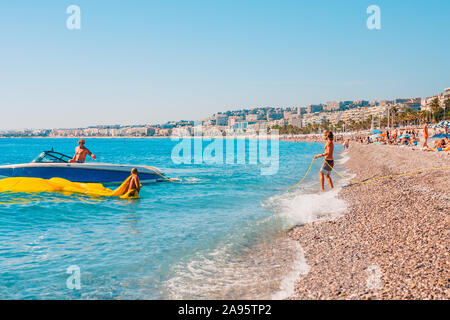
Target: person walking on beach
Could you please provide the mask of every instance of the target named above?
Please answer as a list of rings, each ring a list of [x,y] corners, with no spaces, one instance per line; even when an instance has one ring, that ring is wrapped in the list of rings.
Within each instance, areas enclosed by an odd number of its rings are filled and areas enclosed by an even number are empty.
[[[321,191],[324,191],[324,178],[326,178],[332,190],[334,188],[333,183],[330,176],[332,169],[334,165],[333,153],[334,149],[333,138],[333,134],[330,130],[324,133],[324,138],[326,139],[325,152],[322,154],[317,155],[313,158],[316,159],[322,157],[326,158],[325,159],[320,171],[319,170],[319,175],[321,186]]]
[[[423,131],[424,129],[424,139],[423,148],[428,148],[427,141],[429,135],[428,130],[428,125],[429,124],[425,123],[424,127]]]
[[[69,159],[69,163],[84,163],[87,155],[90,155],[95,161],[96,157],[90,150],[85,147],[85,141],[84,139],[80,139],[78,143],[79,144],[75,149],[75,153],[74,157],[70,160]]]
[[[345,140],[343,147],[344,145],[344,149],[348,149],[349,148],[350,140],[351,139],[346,139],[348,140]]]

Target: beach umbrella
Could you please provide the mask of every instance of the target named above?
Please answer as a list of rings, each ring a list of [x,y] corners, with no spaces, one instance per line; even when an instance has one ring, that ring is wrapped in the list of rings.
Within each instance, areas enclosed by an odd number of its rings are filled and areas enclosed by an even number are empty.
[[[444,128],[446,124],[448,126],[450,125],[450,121],[446,120],[444,120],[438,123],[432,124],[429,125],[430,128]]]
[[[379,134],[375,134],[371,136],[372,139],[381,138],[381,135]]]
[[[382,132],[378,130],[372,130],[371,133],[377,134],[381,134]]]
[[[445,126],[450,126],[450,121],[446,120],[444,120],[439,123],[434,126],[436,127],[445,128]]]
[[[442,139],[449,138],[450,140],[450,134],[440,133],[442,134],[437,134],[433,135],[430,139]]]

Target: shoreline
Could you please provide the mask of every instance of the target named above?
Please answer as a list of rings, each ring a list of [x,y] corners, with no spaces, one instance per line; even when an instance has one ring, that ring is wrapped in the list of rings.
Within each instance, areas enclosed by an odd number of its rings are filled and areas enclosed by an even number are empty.
[[[347,201],[348,207],[345,213],[336,219],[325,221],[318,221],[294,227],[287,235],[301,245],[305,254],[306,262],[310,267],[308,274],[298,277],[295,283],[295,294],[289,299],[450,299],[450,275],[448,247],[449,231],[449,212],[445,209],[450,200],[448,193],[450,172],[446,171],[427,171],[407,176],[386,179],[367,184],[348,184],[339,191],[339,198]],[[387,146],[365,145],[354,143],[344,155],[350,158],[344,165],[358,180],[367,179],[385,175],[402,173],[425,167],[448,167],[448,155],[415,151],[403,148],[391,148]],[[333,173],[333,179],[340,179]]]
[[[196,139],[200,138],[207,139],[230,139],[243,138],[247,139],[251,138],[256,139],[264,139],[272,137],[269,133],[266,136],[262,135],[238,135],[216,136],[155,136],[12,136],[8,137],[4,136],[0,136],[0,139],[175,139]],[[293,142],[323,142],[320,140],[314,140],[313,138],[303,137],[299,138],[298,140],[294,140],[284,136],[280,136],[280,141]]]
[[[449,237],[444,221],[450,216],[444,214],[445,205],[450,199],[448,195],[449,183],[449,171],[422,172],[416,175],[384,180],[371,184],[346,186],[339,190],[338,197],[348,202],[348,208],[344,214],[333,220],[319,220],[289,229],[286,237],[296,242],[300,246],[309,271],[301,276],[290,274],[285,275],[288,288],[273,291],[273,297],[293,299],[449,299],[450,295],[448,246],[445,242]],[[357,180],[407,172],[418,168],[448,166],[448,156],[444,153],[422,152],[408,148],[352,143],[349,150],[337,152],[337,163],[343,156],[347,161],[342,165],[352,173],[343,174],[348,177],[355,173]],[[374,289],[368,288],[368,282],[377,272],[381,275]],[[418,257],[413,252],[418,243],[424,246]],[[170,137],[130,137],[134,139],[170,139]],[[422,221],[422,212],[431,208],[433,212],[426,215],[426,221]],[[295,289],[293,295],[287,296],[283,295],[292,285]],[[94,137],[100,139],[119,139],[127,137]],[[342,179],[333,172],[332,176],[335,183]],[[423,259],[430,259],[438,262],[436,267]],[[319,143],[316,141],[291,141],[286,142]],[[386,230],[395,235],[392,239],[386,236]],[[441,201],[437,206],[429,206],[434,201]],[[426,202],[417,201],[423,195]],[[399,262],[408,265],[397,268]],[[405,233],[413,235],[406,238],[402,237]],[[61,137],[55,139],[74,139],[70,137]],[[423,226],[428,226],[429,230],[422,230]],[[429,234],[430,229],[438,234]],[[279,250],[288,250],[285,245]],[[395,213],[394,217],[390,217],[390,213]],[[283,263],[290,259],[283,258]],[[400,205],[402,209],[395,212]],[[381,247],[372,250],[377,245]]]

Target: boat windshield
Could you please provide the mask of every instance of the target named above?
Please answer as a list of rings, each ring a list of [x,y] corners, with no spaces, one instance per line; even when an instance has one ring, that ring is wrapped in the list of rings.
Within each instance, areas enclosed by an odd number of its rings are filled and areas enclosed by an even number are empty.
[[[44,151],[36,158],[31,162],[38,163],[66,163],[72,158],[68,156],[58,152],[50,151]]]

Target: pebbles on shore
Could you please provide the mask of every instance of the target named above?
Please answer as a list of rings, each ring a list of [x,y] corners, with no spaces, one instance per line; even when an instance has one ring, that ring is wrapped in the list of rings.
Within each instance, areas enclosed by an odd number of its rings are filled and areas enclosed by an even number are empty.
[[[426,171],[404,177],[390,178],[367,184],[350,184],[342,189],[339,196],[348,202],[348,213],[332,221],[320,221],[293,228],[290,233],[290,237],[298,241],[304,249],[306,261],[310,267],[308,274],[301,276],[296,283],[294,299],[450,299],[450,259],[449,255],[450,215],[449,170],[440,171]],[[444,154],[384,146],[353,144],[347,152],[350,158],[345,164],[358,180],[368,179],[380,176],[403,173],[422,168],[450,166],[450,157]],[[333,174],[333,179],[339,178]]]

